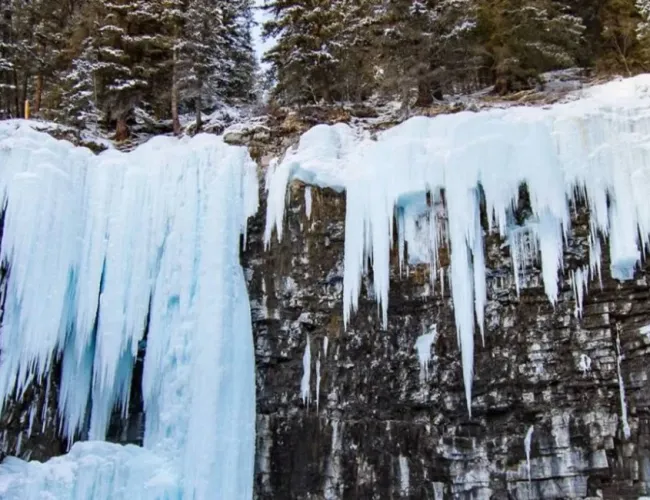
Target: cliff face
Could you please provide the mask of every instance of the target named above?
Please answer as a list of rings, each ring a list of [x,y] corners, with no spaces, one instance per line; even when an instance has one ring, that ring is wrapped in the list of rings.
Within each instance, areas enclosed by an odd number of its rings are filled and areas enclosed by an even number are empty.
[[[487,237],[488,298],[484,347],[477,338],[472,413],[471,419],[465,405],[461,368],[448,281],[431,289],[427,268],[413,267],[401,275],[393,255],[388,328],[383,330],[369,285],[363,288],[359,308],[347,330],[343,328],[342,307],[345,194],[312,188],[311,218],[305,214],[305,186],[295,182],[291,188],[284,239],[266,251],[263,245],[265,201],[249,227],[248,245],[243,255],[251,302],[256,350],[258,415],[255,496],[260,499],[447,499],[635,498],[650,492],[650,396],[646,395],[650,338],[641,332],[650,321],[649,265],[639,271],[634,281],[619,283],[609,278],[609,263],[603,262],[603,283],[591,282],[580,319],[575,313],[574,293],[567,279],[555,309],[544,294],[540,270],[531,262],[520,297],[516,296],[509,251],[497,237]],[[34,383],[20,403],[8,402],[0,419],[3,452],[41,460],[63,453],[66,444],[57,437],[56,373],[51,388]],[[565,258],[566,274],[586,263],[587,219],[582,211],[576,217]],[[110,433],[113,440],[137,442],[141,433],[141,400],[134,388],[131,420],[121,423],[117,414]],[[290,142],[274,130],[250,145],[263,167]],[[133,387],[140,387],[140,373],[137,369]],[[530,435],[530,461],[524,444]],[[625,422],[629,424],[629,438],[625,437]],[[441,264],[447,266],[443,250]]]
[[[553,308],[544,294],[540,271],[534,264],[529,266],[521,298],[516,296],[509,252],[496,237],[487,238],[488,286],[485,345],[476,349],[472,418],[465,407],[459,352],[447,279],[444,290],[430,288],[427,269],[414,267],[401,277],[393,255],[388,329],[382,330],[375,302],[365,286],[358,312],[345,332],[341,312],[345,207],[345,197],[330,190],[313,190],[311,220],[305,216],[305,188],[295,182],[291,190],[284,240],[264,254],[261,239],[263,220],[256,218],[244,260],[248,273],[256,343],[258,394],[258,434],[256,488],[258,498],[488,499],[587,498],[638,498],[650,485],[650,434],[649,399],[646,393],[650,339],[640,331],[650,323],[650,294],[645,267],[632,282],[619,283],[609,278],[608,262],[603,263],[603,287],[591,282],[580,319],[575,313],[576,303],[569,281],[565,280],[558,305]],[[585,264],[588,229],[584,212],[578,214],[566,255],[567,272]],[[308,402],[300,396],[306,344],[310,346]],[[424,368],[418,359],[430,344],[430,361]],[[526,458],[525,437],[532,430],[529,463]],[[623,412],[627,413],[630,435],[625,439]]]

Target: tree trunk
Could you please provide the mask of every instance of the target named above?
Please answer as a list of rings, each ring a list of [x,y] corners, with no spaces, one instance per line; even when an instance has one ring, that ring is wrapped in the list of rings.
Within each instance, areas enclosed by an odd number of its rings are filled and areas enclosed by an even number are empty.
[[[18,118],[22,116],[22,112],[20,100],[19,96],[19,92],[18,75],[15,68],[13,71],[14,102],[15,108],[15,112],[14,117]]]
[[[172,78],[171,101],[171,110],[173,126],[173,131],[175,135],[180,135],[181,129],[178,111],[178,93],[177,70],[177,52],[174,48],[173,55]]]
[[[43,89],[44,80],[42,74],[38,74],[36,78],[33,111],[35,114],[39,113],[41,105]]]
[[[28,90],[29,74],[25,73],[22,84],[22,93],[20,101],[23,105],[24,108],[24,102],[29,99],[28,98]],[[28,118],[25,115],[24,118]]]
[[[202,122],[201,109],[202,107],[201,102],[200,91],[199,94],[195,99],[196,124],[196,133],[200,132],[200,131],[202,127]]]
[[[418,90],[416,102],[414,107],[428,107],[432,105],[433,101],[433,95],[432,90],[428,81],[426,80],[420,80],[418,83]]]
[[[119,142],[128,139],[129,135],[129,129],[125,117],[121,117],[117,119],[116,129],[115,140]]]

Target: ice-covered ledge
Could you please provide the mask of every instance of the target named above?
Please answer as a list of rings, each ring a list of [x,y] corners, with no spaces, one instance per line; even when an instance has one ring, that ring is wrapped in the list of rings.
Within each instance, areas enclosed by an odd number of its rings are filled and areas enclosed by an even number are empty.
[[[468,409],[471,413],[471,390],[475,324],[483,335],[484,304],[486,300],[484,230],[498,232],[510,245],[517,287],[524,259],[533,254],[541,259],[546,294],[552,303],[557,301],[560,275],[563,271],[563,248],[570,227],[572,206],[585,201],[590,209],[590,266],[570,274],[578,302],[590,280],[601,276],[601,239],[609,240],[610,272],[615,279],[630,279],[650,242],[650,74],[596,86],[573,96],[571,101],[546,107],[520,107],[444,115],[433,118],[416,117],[380,134],[375,140],[346,124],[318,125],[304,134],[297,145],[269,170],[265,186],[268,192],[266,244],[270,245],[274,230],[281,239],[287,186],[291,179],[347,191],[344,288],[344,323],[357,308],[362,276],[372,262],[375,294],[380,305],[383,323],[388,323],[389,253],[395,239],[399,248],[400,266],[405,264],[407,249],[410,262],[427,262],[431,267],[431,280],[436,280],[439,247],[448,246],[451,253],[450,277]],[[527,185],[533,217],[523,226],[516,226],[513,214],[521,184]],[[481,228],[480,213],[482,206],[488,211],[489,228]]]

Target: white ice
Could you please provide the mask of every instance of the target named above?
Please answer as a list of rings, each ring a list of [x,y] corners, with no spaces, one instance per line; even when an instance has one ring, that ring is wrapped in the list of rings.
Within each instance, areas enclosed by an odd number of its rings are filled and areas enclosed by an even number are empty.
[[[618,328],[616,333],[617,369],[617,375],[619,387],[619,395],[621,410],[621,425],[625,439],[629,439],[631,435],[631,431],[628,418],[628,412],[625,387],[621,366],[621,362],[624,356],[621,354],[620,335]]]
[[[415,343],[415,348],[417,352],[420,368],[419,380],[422,384],[428,377],[429,369],[429,365],[431,361],[431,348],[437,336],[437,331],[435,327],[431,331],[418,337]]]
[[[528,479],[528,481],[531,481],[531,460],[530,462],[532,440],[534,431],[534,426],[530,426],[528,430],[524,439],[524,445],[527,463],[526,464]]]
[[[121,446],[110,442],[77,442],[66,455],[54,458],[45,463],[29,462],[9,457],[0,466],[0,499],[21,499],[85,500],[92,499],[131,500],[135,499],[142,500],[180,499],[182,494],[181,480],[171,463],[148,450],[132,445]]]
[[[311,349],[309,335],[307,335],[307,339],[305,348],[302,360],[303,369],[303,373],[300,386],[300,392],[302,400],[304,404],[309,404],[311,397],[310,388],[311,366]]]
[[[400,478],[400,496],[404,497],[408,497],[410,489],[410,474],[408,460],[406,456],[400,455],[398,460],[399,464]]]
[[[305,194],[304,192],[305,200],[305,214],[308,220],[309,219],[311,218],[312,206],[312,191],[310,186],[305,187]]]
[[[408,266],[408,260],[429,262],[433,281],[437,274],[439,246],[447,246],[452,256],[448,272],[462,362],[467,404],[470,411],[475,326],[484,334],[483,313],[486,301],[484,235],[480,222],[480,207],[487,209],[488,231],[495,231],[509,243],[518,292],[522,284],[519,278],[532,254],[541,262],[544,288],[550,302],[557,303],[564,266],[563,249],[570,227],[572,209],[578,201],[588,203],[590,211],[590,276],[601,275],[601,237],[609,240],[610,274],[617,279],[630,279],[650,241],[650,203],[646,194],[650,189],[650,74],[628,79],[618,80],[579,93],[573,101],[545,107],[515,107],[474,113],[466,112],[429,118],[418,116],[380,134],[375,141],[346,124],[316,126],[302,136],[298,145],[272,166],[267,179],[268,200],[265,242],[270,246],[274,230],[279,240],[282,235],[287,188],[291,179],[347,191],[343,312],[346,327],[357,308],[362,278],[371,264],[374,278],[371,292],[377,300],[383,325],[387,326],[390,250],[397,240],[400,266]],[[527,184],[532,216],[523,227],[514,225],[513,211],[521,183]],[[584,272],[574,287],[580,315],[585,282]]]
[[[98,155],[12,122],[0,124],[0,202],[7,204],[0,258],[9,264],[9,277],[0,343],[0,403],[16,391],[19,397],[30,380],[47,378],[54,358],[63,357],[59,400],[64,432],[71,442],[89,420],[89,438],[103,441],[113,407],[118,406],[126,414],[131,386],[132,368],[149,318],[142,388],[146,415],[145,448],[175,469],[183,498],[252,498],[255,410],[254,360],[248,294],[239,260],[241,236],[246,232],[247,219],[258,209],[257,170],[245,148],[229,146],[216,136],[202,135],[181,139],[158,137],[127,154],[114,150]],[[32,498],[24,492],[16,498]]]

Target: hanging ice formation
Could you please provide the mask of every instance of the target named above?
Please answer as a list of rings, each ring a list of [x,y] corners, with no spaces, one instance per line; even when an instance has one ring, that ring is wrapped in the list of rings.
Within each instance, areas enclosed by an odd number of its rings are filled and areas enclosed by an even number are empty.
[[[437,275],[439,246],[448,245],[452,259],[448,271],[462,361],[467,404],[470,413],[475,325],[483,336],[483,319],[486,296],[484,241],[479,212],[483,205],[488,213],[488,231],[495,231],[509,243],[518,293],[525,260],[540,257],[546,294],[553,305],[558,300],[559,276],[563,269],[563,248],[570,226],[572,206],[579,200],[587,203],[590,210],[590,276],[600,276],[600,237],[608,238],[612,277],[629,280],[649,243],[650,223],[650,80],[649,74],[590,88],[573,101],[546,107],[517,107],[411,119],[370,139],[344,124],[316,126],[302,136],[297,147],[287,152],[283,160],[273,165],[266,184],[268,192],[266,244],[270,244],[274,229],[281,239],[287,186],[291,179],[347,191],[343,320],[346,325],[357,308],[362,276],[372,262],[374,289],[385,327],[387,323],[389,278],[389,252],[396,234],[400,265],[404,264],[406,247],[411,262],[427,262],[431,267],[432,282]],[[521,228],[511,223],[521,184],[527,185],[533,217]],[[581,302],[586,276],[574,280],[575,297]]]
[[[157,138],[129,153],[109,151],[99,155],[10,122],[0,125],[0,197],[6,206],[0,258],[10,266],[0,344],[0,403],[16,392],[19,398],[31,381],[46,378],[55,359],[62,359],[59,402],[64,434],[70,439],[89,421],[89,439],[103,441],[113,407],[127,411],[134,361],[148,321],[142,388],[146,419],[144,448],[77,442],[68,455],[40,465],[14,459],[2,466],[1,498],[40,498],[48,492],[57,499],[172,498],[178,499],[209,498],[248,499],[252,497],[255,420],[254,358],[248,295],[239,258],[240,238],[258,205],[256,169],[245,148],[230,147],[214,136],[200,135],[192,139]]]

